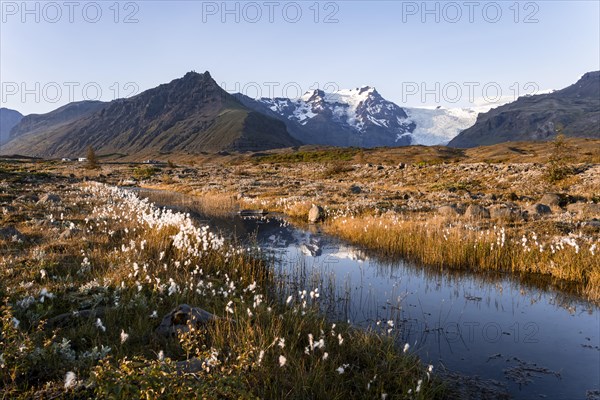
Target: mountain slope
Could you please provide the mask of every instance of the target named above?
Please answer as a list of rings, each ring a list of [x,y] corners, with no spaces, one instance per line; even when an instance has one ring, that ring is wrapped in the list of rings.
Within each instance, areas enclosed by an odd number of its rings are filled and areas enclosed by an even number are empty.
[[[285,123],[291,135],[305,143],[345,147],[352,146],[361,147],[400,146],[418,144],[432,145],[445,144],[462,130],[474,124],[477,114],[468,110],[431,109],[403,108],[385,99],[372,87],[367,86],[356,89],[342,90],[335,93],[326,93],[320,90],[309,91],[298,99],[276,98],[253,99],[241,94],[236,94],[237,98],[249,108],[281,120]]]
[[[448,146],[466,148],[512,141],[549,140],[556,136],[558,129],[568,137],[579,137],[600,138],[600,71],[587,73],[576,83],[566,88],[547,94],[521,97],[513,102],[480,114],[474,126],[462,132],[450,142]]]
[[[0,108],[0,145],[1,145],[8,141],[10,132],[12,128],[16,125],[22,120],[23,116],[22,114],[15,110],[10,109],[6,108]]]
[[[217,85],[208,72],[201,74],[189,72],[184,77],[143,92],[131,98],[112,101],[93,113],[61,126],[50,126],[21,134],[5,146],[3,153],[14,153],[48,157],[83,155],[88,145],[92,146],[98,154],[123,153],[142,157],[174,152],[193,154],[226,150],[243,151],[295,146],[301,144],[288,134],[283,123],[248,109]]]
[[[31,134],[41,133],[50,129],[55,129],[73,122],[81,118],[91,114],[105,106],[107,103],[99,101],[81,101],[70,103],[57,109],[45,114],[30,114],[22,118],[20,122],[11,130],[9,139],[17,138],[24,135]]]

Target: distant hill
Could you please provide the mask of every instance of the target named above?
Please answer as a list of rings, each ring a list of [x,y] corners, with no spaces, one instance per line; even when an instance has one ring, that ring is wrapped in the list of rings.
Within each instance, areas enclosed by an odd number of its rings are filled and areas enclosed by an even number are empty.
[[[20,122],[23,117],[24,116],[20,113],[18,111],[6,108],[0,108],[0,145],[4,144],[9,138],[9,134],[12,128]]]
[[[586,73],[577,83],[563,89],[547,94],[521,97],[513,102],[493,109],[486,113],[479,114],[475,125],[463,131],[447,144],[452,147],[466,148],[512,141],[524,141],[549,140],[555,137],[560,130],[566,137],[600,138],[600,71]]]
[[[217,85],[208,72],[202,74],[190,72],[183,77],[143,92],[131,98],[115,100],[109,103],[72,103],[47,114],[34,116],[24,120],[11,130],[11,139],[0,151],[4,154],[20,154],[45,157],[70,157],[83,155],[90,144],[99,155],[116,153],[148,157],[175,152],[191,154],[206,152],[233,151],[252,151],[301,145],[289,135],[283,123],[249,109]]]

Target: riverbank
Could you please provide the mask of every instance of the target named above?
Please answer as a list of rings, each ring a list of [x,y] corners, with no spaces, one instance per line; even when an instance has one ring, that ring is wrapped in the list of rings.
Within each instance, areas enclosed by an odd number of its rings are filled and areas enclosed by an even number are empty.
[[[229,209],[263,209],[286,214],[299,223],[305,223],[312,205],[321,206],[320,224],[330,233],[387,256],[403,257],[433,268],[452,268],[480,271],[490,270],[519,275],[536,274],[551,278],[555,287],[568,287],[570,292],[598,303],[600,299],[600,168],[597,141],[570,141],[558,148],[554,143],[514,144],[510,146],[473,149],[471,153],[437,153],[429,147],[420,160],[416,149],[385,149],[378,151],[314,151],[265,155],[221,164],[205,164],[191,168],[166,169],[139,183],[143,186],[186,193],[196,197],[207,212],[221,210],[225,203]]]
[[[332,324],[318,313],[320,296],[317,286],[293,292],[278,284],[261,255],[252,249],[236,247],[193,221],[184,214],[154,207],[129,192],[97,183],[81,183],[75,178],[47,171],[54,166],[13,163],[1,165],[2,203],[0,294],[2,301],[1,369],[2,396],[10,398],[50,397],[55,398],[111,397],[116,398],[176,398],[201,394],[206,398],[444,398],[448,394],[429,366],[422,365],[409,349],[395,346],[393,322],[380,333],[357,330],[345,324]]]

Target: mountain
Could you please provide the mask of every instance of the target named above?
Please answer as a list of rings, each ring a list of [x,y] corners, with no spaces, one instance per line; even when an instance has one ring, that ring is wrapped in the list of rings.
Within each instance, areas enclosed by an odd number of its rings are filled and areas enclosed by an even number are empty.
[[[296,99],[280,98],[267,98],[253,99],[241,94],[236,94],[237,98],[249,108],[284,121],[291,135],[305,143],[346,147],[350,146],[363,147],[398,146],[417,144],[433,145],[438,144],[445,144],[462,130],[473,124],[477,114],[468,110],[463,110],[403,108],[383,98],[374,87],[365,86],[360,88],[339,91],[335,93],[326,93],[321,90],[313,90]]]
[[[466,148],[512,141],[548,140],[556,136],[558,130],[569,137],[579,137],[600,138],[600,71],[586,73],[576,83],[563,89],[546,94],[522,97],[511,103],[493,109],[486,113],[479,114],[475,125],[465,130],[449,142],[449,146],[462,148]]]
[[[18,111],[6,108],[0,108],[0,145],[4,144],[9,138],[9,134],[11,129],[20,122],[23,117],[24,116],[20,113]]]
[[[189,72],[185,76],[141,93],[133,97],[102,104],[96,109],[69,122],[56,124],[56,113],[64,114],[66,110],[59,109],[42,116],[27,125],[22,122],[11,131],[13,139],[0,150],[5,154],[20,154],[44,157],[71,157],[85,154],[87,146],[91,145],[99,155],[118,153],[138,157],[151,157],[159,154],[178,153],[197,154],[201,152],[236,151],[254,151],[275,148],[296,146],[301,144],[287,133],[285,125],[280,121],[250,110],[217,85],[208,72],[203,74]],[[62,108],[70,109],[75,104],[70,104]]]
[[[10,140],[28,134],[35,134],[50,130],[58,129],[81,118],[91,114],[105,106],[107,103],[99,101],[81,101],[79,102],[73,102],[45,114],[30,114],[22,118],[18,124],[10,131]]]

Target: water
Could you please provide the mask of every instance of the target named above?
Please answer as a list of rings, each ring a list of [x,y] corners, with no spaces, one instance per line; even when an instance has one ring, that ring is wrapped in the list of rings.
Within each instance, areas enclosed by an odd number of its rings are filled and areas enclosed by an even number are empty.
[[[321,233],[317,227],[297,228],[278,218],[234,217],[201,219],[228,235],[234,235],[240,240],[253,241],[274,258],[279,274],[306,277],[308,289],[319,286],[328,315],[333,319],[349,321],[356,326],[373,328],[385,331],[389,320],[393,321],[399,344],[408,343],[424,362],[434,364],[436,371],[445,370],[482,379],[479,383],[501,392],[508,391],[513,399],[577,399],[600,398],[600,309],[592,304],[557,291],[539,279],[526,283],[498,274],[477,274],[453,271],[436,271],[397,260],[393,262],[379,260],[360,249]],[[589,392],[598,391],[597,397],[591,397]]]

